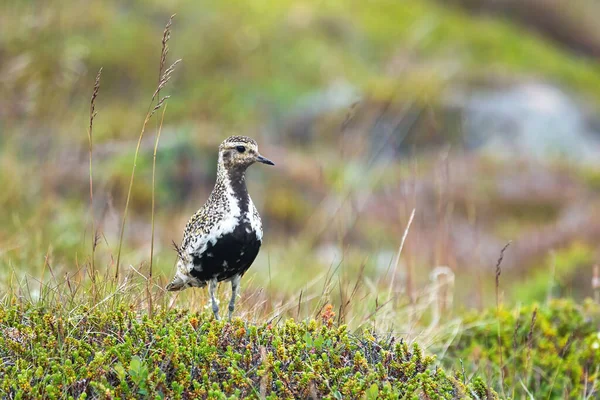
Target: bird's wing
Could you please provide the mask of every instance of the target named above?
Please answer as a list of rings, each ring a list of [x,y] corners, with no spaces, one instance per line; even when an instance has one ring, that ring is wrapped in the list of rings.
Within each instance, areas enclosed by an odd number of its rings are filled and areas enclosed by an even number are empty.
[[[184,253],[193,253],[196,249],[198,240],[207,234],[210,229],[210,224],[211,220],[209,217],[208,207],[204,206],[195,213],[190,219],[186,225],[181,247]]]
[[[261,241],[263,236],[262,225],[261,219],[259,214],[254,204],[252,203],[251,202],[252,215],[253,213],[252,222],[252,228],[255,230],[258,240]]]

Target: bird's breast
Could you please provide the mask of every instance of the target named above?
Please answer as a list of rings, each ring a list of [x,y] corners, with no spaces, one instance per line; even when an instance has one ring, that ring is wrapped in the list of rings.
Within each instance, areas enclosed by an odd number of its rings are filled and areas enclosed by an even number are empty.
[[[192,276],[200,281],[206,281],[215,278],[220,281],[228,279],[237,274],[243,274],[250,266],[258,253],[261,245],[261,241],[256,233],[253,229],[250,221],[242,215],[235,226],[231,231],[224,232],[213,241],[208,242],[203,252],[193,254],[193,267],[190,272]]]
[[[234,237],[242,242],[248,241],[261,240],[262,238],[262,229],[260,225],[260,221],[256,222],[253,218],[252,212],[248,212],[239,217],[236,227],[233,229],[232,233]]]

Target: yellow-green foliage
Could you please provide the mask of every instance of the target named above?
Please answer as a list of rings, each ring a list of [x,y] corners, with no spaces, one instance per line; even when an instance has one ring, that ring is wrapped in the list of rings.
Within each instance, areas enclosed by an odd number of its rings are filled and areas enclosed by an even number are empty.
[[[216,322],[207,316],[180,311],[162,311],[149,318],[123,306],[108,312],[84,309],[69,313],[59,308],[51,309],[7,305],[0,307],[0,392],[11,398],[130,398],[137,397],[160,398],[331,398],[411,398],[448,399],[474,396],[491,399],[496,397],[480,379],[468,384],[434,365],[434,357],[424,355],[417,345],[410,346],[400,338],[374,336],[369,331],[357,336],[348,332],[346,326],[334,326],[324,313],[323,323],[286,321],[278,325],[252,325],[237,319],[232,323]]]
[[[459,367],[459,359],[466,371],[478,371],[486,376],[488,382],[492,383],[496,390],[514,398],[529,398],[528,390],[536,398],[585,398],[598,398],[600,385],[600,305],[590,302],[578,304],[570,300],[555,300],[546,305],[522,307],[512,310],[501,308],[498,313],[494,310],[468,315],[464,321],[465,328],[450,347],[443,360],[448,366]],[[502,354],[503,378],[500,374],[500,354]],[[499,348],[498,331],[501,339]],[[500,386],[503,379],[504,390]]]
[[[99,67],[104,66],[103,87],[99,107],[104,122],[94,130],[99,141],[135,132],[156,78],[156,66],[159,50],[156,45],[168,16],[177,12],[171,55],[185,60],[174,81],[175,96],[169,101],[170,120],[206,118],[237,124],[260,121],[264,103],[274,111],[283,111],[297,102],[300,97],[342,78],[377,98],[387,98],[391,93],[408,98],[436,99],[449,71],[460,71],[459,78],[472,78],[492,72],[534,74],[597,97],[600,92],[599,64],[595,61],[576,57],[522,28],[503,20],[475,17],[432,1],[305,1],[251,2],[227,1],[198,3],[190,0],[177,0],[166,3],[143,1],[120,2],[111,0],[90,4],[70,0],[61,2],[62,9],[51,3],[41,5],[28,2],[6,2],[0,6],[0,50],[13,68],[8,68],[6,94],[31,102],[30,106],[44,118],[46,113],[64,108],[73,108],[71,96],[87,99],[90,85]],[[398,73],[388,73],[395,56],[404,54],[414,57],[418,68],[404,68]],[[66,134],[84,141],[80,128],[85,126],[85,108],[73,109],[78,119]]]
[[[575,242],[569,246],[552,253],[536,266],[538,268],[532,268],[527,277],[526,282],[515,281],[510,290],[512,300],[524,303],[530,303],[536,301],[542,301],[549,297],[560,297],[573,295],[567,291],[576,273],[589,273],[588,267],[594,263],[595,257],[594,249],[584,243],[579,242]]]

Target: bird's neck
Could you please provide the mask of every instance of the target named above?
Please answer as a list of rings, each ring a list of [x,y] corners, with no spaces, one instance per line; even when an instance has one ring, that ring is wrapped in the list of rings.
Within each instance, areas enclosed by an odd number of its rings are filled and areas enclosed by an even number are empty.
[[[250,200],[245,180],[245,169],[237,168],[225,168],[220,162],[219,164],[217,174],[217,178],[216,187],[221,186],[226,190],[233,195],[234,199],[239,207],[241,212],[244,213],[248,212]]]

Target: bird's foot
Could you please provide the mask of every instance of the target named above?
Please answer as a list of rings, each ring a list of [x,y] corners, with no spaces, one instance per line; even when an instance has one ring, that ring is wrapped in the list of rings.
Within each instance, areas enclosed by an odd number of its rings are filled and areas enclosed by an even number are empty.
[[[219,310],[218,301],[213,301],[212,304],[212,309],[214,316],[216,320],[220,320],[219,314]]]

